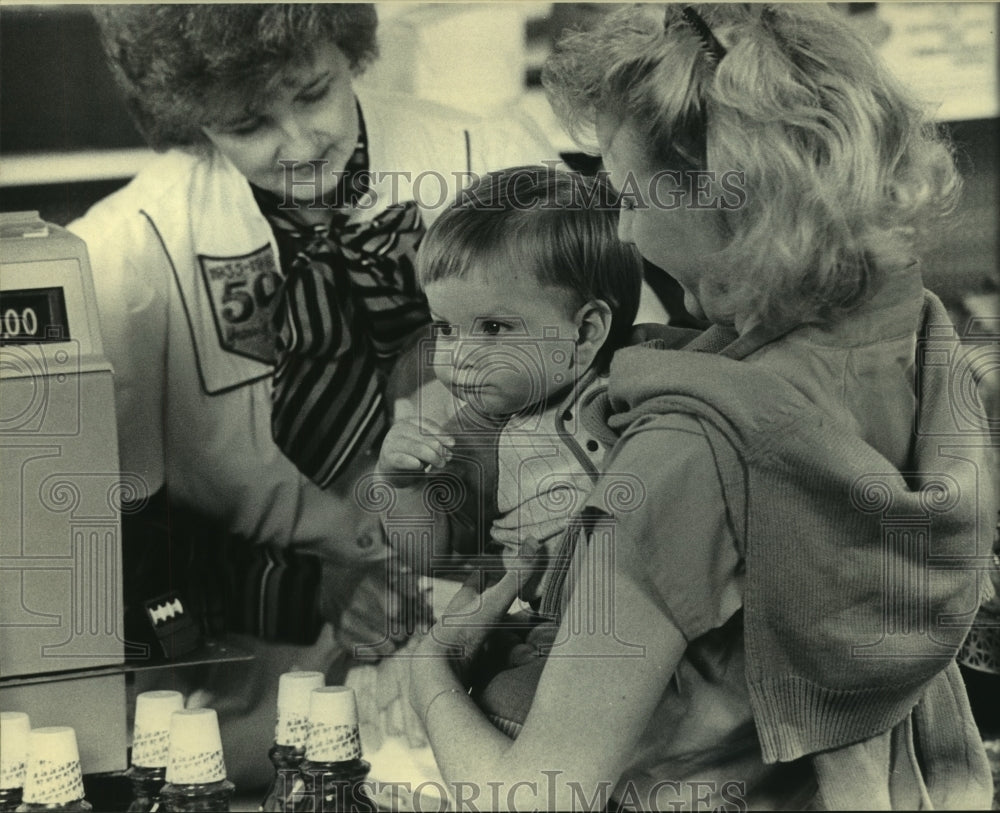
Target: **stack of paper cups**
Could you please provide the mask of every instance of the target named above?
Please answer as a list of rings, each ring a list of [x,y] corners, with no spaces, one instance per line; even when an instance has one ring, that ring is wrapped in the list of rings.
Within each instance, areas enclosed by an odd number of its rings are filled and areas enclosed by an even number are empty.
[[[136,700],[131,763],[135,766],[150,768],[159,768],[167,766],[169,750],[170,724],[172,714],[184,708],[183,694],[175,691],[150,691],[138,694]]]
[[[305,758],[314,762],[342,762],[360,758],[362,754],[358,725],[357,705],[353,689],[341,686],[314,689],[310,698],[310,727]]]
[[[74,729],[66,726],[36,728],[31,731],[28,740],[27,768],[22,802],[29,804],[59,805],[84,798],[84,792],[77,740]]]
[[[279,679],[275,741],[279,745],[291,746],[301,749],[306,747],[309,729],[310,696],[313,690],[324,686],[324,674],[317,671],[296,671],[282,674]]]
[[[25,781],[30,729],[29,715],[22,712],[1,712],[0,717],[0,789],[8,789],[23,788]]]
[[[213,708],[174,711],[170,719],[169,754],[165,781],[173,785],[207,784],[225,780],[226,774],[217,714]]]

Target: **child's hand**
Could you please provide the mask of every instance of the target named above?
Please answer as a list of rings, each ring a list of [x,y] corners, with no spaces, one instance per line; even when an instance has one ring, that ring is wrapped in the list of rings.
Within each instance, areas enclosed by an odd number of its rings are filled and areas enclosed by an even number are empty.
[[[438,424],[428,419],[407,419],[399,420],[393,424],[383,441],[377,467],[379,473],[385,475],[414,472],[444,467],[450,458],[454,439],[444,434]]]

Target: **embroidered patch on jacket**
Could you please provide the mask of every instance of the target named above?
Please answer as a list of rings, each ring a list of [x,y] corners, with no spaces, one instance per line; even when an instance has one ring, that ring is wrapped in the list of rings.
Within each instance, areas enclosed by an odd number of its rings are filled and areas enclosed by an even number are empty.
[[[231,257],[198,256],[221,346],[227,351],[273,365],[275,359],[275,333],[272,319],[278,300],[278,293],[282,281],[272,249],[267,245],[246,255]]]

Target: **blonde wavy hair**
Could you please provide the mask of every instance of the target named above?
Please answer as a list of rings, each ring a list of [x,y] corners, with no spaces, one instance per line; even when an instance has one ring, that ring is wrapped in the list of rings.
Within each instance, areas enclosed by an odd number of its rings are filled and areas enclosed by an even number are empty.
[[[720,213],[728,241],[717,268],[711,271],[720,286],[744,304],[745,312],[779,325],[829,321],[867,299],[888,272],[912,264],[931,222],[953,208],[961,186],[949,143],[931,121],[925,108],[897,81],[872,48],[839,15],[820,4],[720,4],[692,6],[727,52],[718,60],[676,4],[626,6],[609,14],[594,30],[566,35],[546,64],[542,78],[551,102],[570,132],[584,148],[594,149],[594,120],[599,113],[617,116],[647,140],[649,157],[662,168],[743,172],[746,202],[741,208]]]

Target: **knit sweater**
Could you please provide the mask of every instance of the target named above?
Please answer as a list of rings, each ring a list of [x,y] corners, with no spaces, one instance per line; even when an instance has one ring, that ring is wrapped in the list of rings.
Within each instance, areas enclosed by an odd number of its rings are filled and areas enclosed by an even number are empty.
[[[741,361],[768,342],[745,335],[716,355],[636,347],[619,352],[614,361],[604,416],[613,435],[647,415],[680,412],[698,417],[715,455],[729,516],[746,561],[745,616],[746,674],[764,761],[785,761],[874,739],[897,727],[920,703],[921,715],[943,721],[927,704],[946,696],[969,714],[961,686],[955,679],[954,657],[988,584],[991,521],[996,498],[980,433],[986,422],[974,403],[957,399],[979,374],[959,344],[944,308],[934,295],[925,291],[922,329],[918,341],[918,407],[909,465],[900,471],[849,427],[825,414],[777,372]],[[700,339],[702,347],[718,351],[718,334]],[[961,721],[956,721],[952,746],[965,737]],[[941,741],[924,749],[947,752]],[[941,732],[918,732],[934,738]]]

